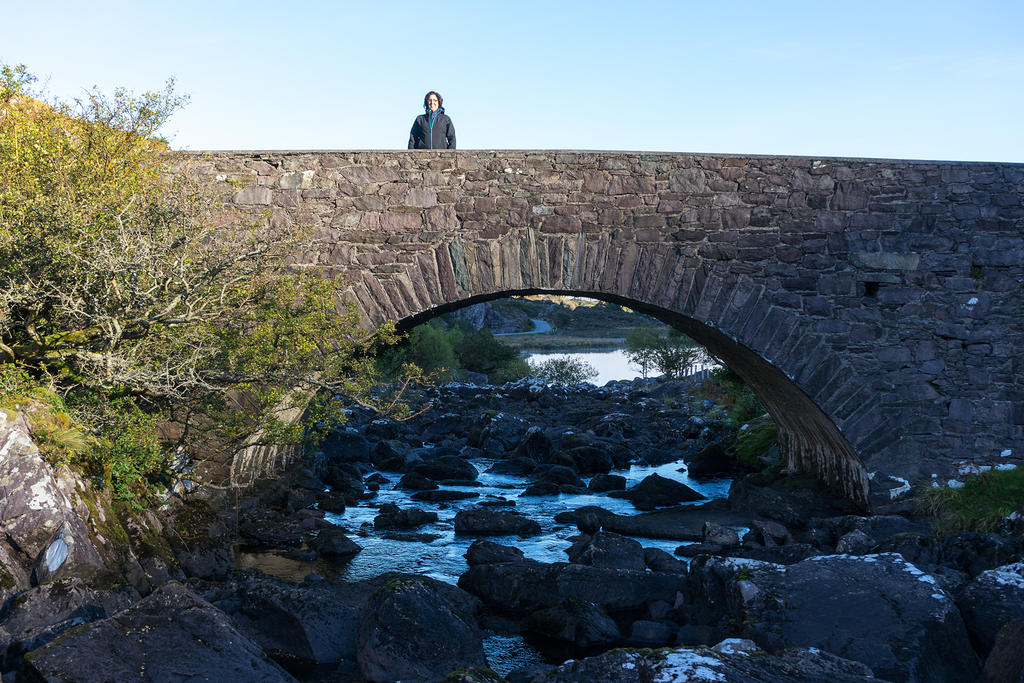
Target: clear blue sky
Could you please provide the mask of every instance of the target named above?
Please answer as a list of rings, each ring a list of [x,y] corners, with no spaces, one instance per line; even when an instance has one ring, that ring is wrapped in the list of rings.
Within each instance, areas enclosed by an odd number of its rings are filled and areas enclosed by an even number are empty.
[[[189,149],[402,149],[427,89],[440,90],[455,124],[460,149],[595,149],[979,160],[1024,162],[1024,0],[805,2],[517,1],[513,2],[444,0],[339,2],[95,0],[0,0],[0,62],[26,64],[47,83],[50,94],[71,98],[90,86],[153,89],[172,76],[192,101],[167,127],[175,147]]]

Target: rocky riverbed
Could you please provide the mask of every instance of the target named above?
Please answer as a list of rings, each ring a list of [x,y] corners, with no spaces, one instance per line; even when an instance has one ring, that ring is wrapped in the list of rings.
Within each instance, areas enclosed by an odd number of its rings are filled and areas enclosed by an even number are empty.
[[[687,383],[636,382],[566,389],[522,382],[501,387],[450,384],[427,392],[435,408],[403,424],[354,409],[347,426],[279,477],[237,497],[202,488],[158,514],[120,515],[69,471],[55,471],[39,458],[21,420],[5,417],[0,424],[0,485],[4,486],[0,635],[3,681],[180,680],[184,679],[344,681],[757,681],[884,680],[903,681],[1022,680],[1024,630],[1024,522],[1007,518],[1000,533],[938,536],[905,505],[868,517],[797,476],[772,469],[773,449],[761,454],[766,473],[750,474],[735,458],[736,436],[761,424],[733,425],[722,407],[696,399]]]

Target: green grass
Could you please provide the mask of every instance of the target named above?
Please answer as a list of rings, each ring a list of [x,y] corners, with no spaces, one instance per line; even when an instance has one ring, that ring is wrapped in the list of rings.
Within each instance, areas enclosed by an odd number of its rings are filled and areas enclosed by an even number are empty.
[[[967,480],[962,488],[956,489],[945,486],[926,490],[918,497],[918,506],[921,511],[933,517],[936,529],[939,533],[948,534],[963,531],[991,532],[998,522],[1013,512],[1024,507],[1024,469],[1018,468],[1013,470],[984,472]]]
[[[749,428],[738,433],[735,447],[737,458],[745,468],[752,470],[761,468],[759,457],[764,454],[777,442],[778,434],[777,426],[770,419],[759,424],[751,423]]]

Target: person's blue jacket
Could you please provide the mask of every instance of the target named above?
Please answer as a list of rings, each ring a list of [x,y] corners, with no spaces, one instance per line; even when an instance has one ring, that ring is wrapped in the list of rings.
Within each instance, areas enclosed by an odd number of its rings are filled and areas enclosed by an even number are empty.
[[[408,149],[455,149],[456,143],[454,127],[450,118],[445,114],[442,106],[436,112],[420,115],[415,119],[409,136]]]

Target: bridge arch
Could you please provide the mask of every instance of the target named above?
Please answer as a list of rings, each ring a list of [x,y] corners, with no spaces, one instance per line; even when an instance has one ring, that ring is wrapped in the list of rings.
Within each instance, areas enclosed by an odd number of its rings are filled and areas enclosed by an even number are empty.
[[[956,476],[964,461],[983,466],[1024,465],[1024,395],[1020,349],[1024,347],[1024,165],[611,152],[404,151],[400,152],[234,152],[186,154],[182,172],[209,179],[232,208],[264,215],[274,224],[301,220],[317,229],[321,248],[304,259],[308,265],[345,274],[368,323],[413,319],[465,303],[518,293],[580,294],[625,304],[671,324],[713,350],[746,379],[770,408],[782,430],[793,465],[813,471],[860,502],[880,502],[917,485]]]

